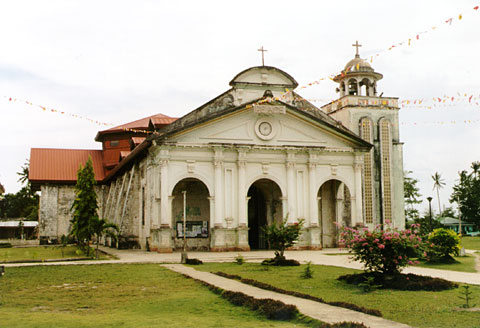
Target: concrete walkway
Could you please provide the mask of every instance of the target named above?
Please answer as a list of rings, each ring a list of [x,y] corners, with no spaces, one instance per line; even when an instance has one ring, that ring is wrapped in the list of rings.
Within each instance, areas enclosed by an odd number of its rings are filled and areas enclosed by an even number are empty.
[[[211,273],[198,271],[193,268],[177,264],[163,264],[162,266],[174,271],[208,283],[225,290],[240,292],[258,299],[264,299],[268,298],[284,302],[286,304],[295,305],[301,313],[308,316],[327,323],[336,323],[345,321],[358,322],[372,328],[406,328],[410,326],[385,319],[340,307],[333,306],[301,298],[269,291],[248,285],[242,283],[234,280],[221,277]]]
[[[110,260],[67,262],[29,263],[3,264],[6,267],[12,267],[42,265],[81,265],[111,263],[180,263],[181,256],[180,252],[169,253],[163,254],[138,250],[121,250],[105,247],[100,247],[101,250],[118,258],[115,260]],[[309,261],[313,264],[334,266],[358,269],[363,269],[362,264],[351,260],[346,250],[342,249],[327,249],[319,251],[286,251],[285,256],[290,259],[295,259],[304,264]],[[247,262],[260,262],[265,259],[274,257],[273,251],[251,251],[249,252],[188,252],[189,258],[196,258],[206,262],[233,262],[238,255],[242,255]],[[410,273],[441,278],[455,282],[480,285],[480,273],[472,273],[424,268],[412,266],[403,270],[404,273]],[[346,254],[344,255],[327,255],[329,254]],[[467,251],[467,253],[471,253],[475,251]]]

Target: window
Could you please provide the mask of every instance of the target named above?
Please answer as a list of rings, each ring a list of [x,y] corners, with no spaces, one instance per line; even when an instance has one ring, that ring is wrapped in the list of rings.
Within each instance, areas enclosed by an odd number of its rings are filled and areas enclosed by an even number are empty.
[[[117,140],[113,140],[115,141],[110,141],[110,145],[111,147],[115,147],[119,146],[119,141]]]

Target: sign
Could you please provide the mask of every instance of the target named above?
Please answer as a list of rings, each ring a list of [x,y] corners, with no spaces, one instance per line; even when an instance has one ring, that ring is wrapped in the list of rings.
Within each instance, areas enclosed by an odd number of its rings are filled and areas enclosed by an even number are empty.
[[[189,238],[208,238],[208,221],[187,221],[186,224],[186,237]],[[183,238],[183,222],[181,221],[177,221],[176,225],[177,237],[178,238]]]

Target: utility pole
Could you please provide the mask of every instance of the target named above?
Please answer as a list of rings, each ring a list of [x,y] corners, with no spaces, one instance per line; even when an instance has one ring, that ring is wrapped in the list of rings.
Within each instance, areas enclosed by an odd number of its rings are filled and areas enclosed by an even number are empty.
[[[459,216],[459,230],[460,242],[462,246],[462,247],[459,253],[460,256],[465,256],[466,254],[465,248],[464,247],[462,243],[462,223],[461,212],[459,198],[457,195],[457,200]]]
[[[430,224],[430,231],[433,231],[433,227],[432,212],[431,205],[432,197],[427,197],[427,199],[429,203],[429,208]]]

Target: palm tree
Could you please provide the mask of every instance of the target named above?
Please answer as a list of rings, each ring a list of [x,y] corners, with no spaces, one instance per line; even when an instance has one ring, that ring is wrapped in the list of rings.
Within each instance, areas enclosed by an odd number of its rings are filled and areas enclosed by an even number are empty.
[[[96,259],[98,259],[98,253],[100,238],[105,235],[109,236],[115,239],[117,238],[117,234],[119,230],[118,226],[116,224],[110,223],[103,219],[99,219],[98,217],[95,217],[91,219],[91,228],[96,237]]]
[[[439,214],[441,214],[442,213],[441,208],[439,193],[439,190],[445,186],[445,182],[441,177],[441,175],[437,172],[436,171],[434,175],[432,175],[433,182],[434,180],[433,190],[437,189],[437,196],[439,208]]]

